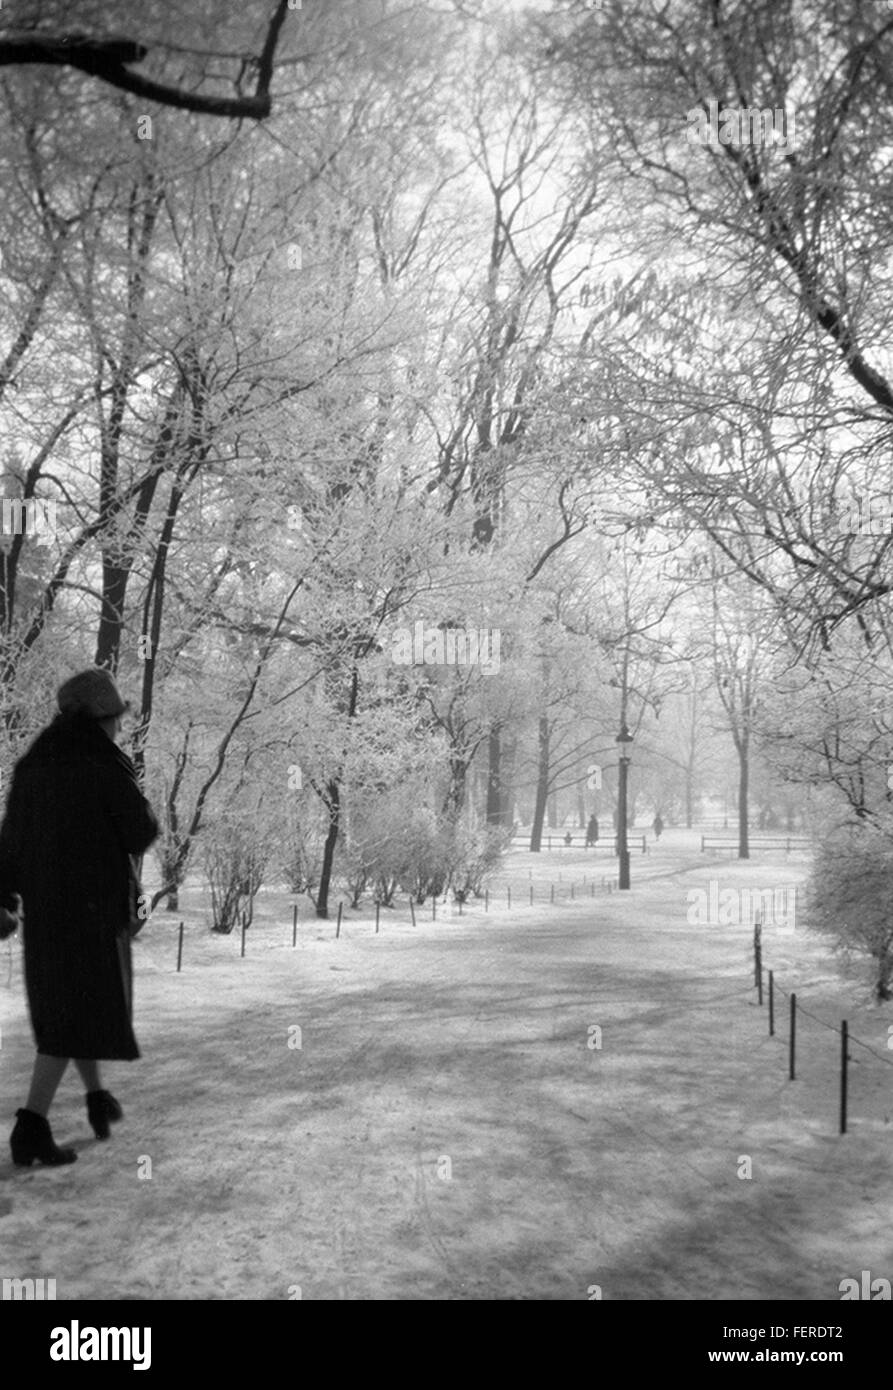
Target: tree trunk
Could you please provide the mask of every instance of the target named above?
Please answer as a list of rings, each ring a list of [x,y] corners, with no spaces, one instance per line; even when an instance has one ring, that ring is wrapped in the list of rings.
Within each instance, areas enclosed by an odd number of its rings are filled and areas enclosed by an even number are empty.
[[[336,842],[338,837],[340,816],[340,791],[338,781],[332,780],[327,785],[327,805],[329,813],[329,822],[324,849],[323,860],[316,903],[316,915],[320,918],[328,918],[328,901]]]
[[[443,805],[443,813],[452,819],[456,819],[463,809],[465,801],[468,765],[466,760],[454,754],[450,759],[450,780],[448,790]]]
[[[736,741],[739,760],[738,807],[739,841],[739,859],[749,859],[748,798],[749,763],[748,754],[748,740],[744,738]]]
[[[696,765],[697,737],[697,710],[696,689],[693,684],[691,695],[691,715],[689,731],[689,748],[685,771],[685,793],[686,825],[690,830],[693,824],[694,808],[694,792]]]
[[[488,742],[487,823],[504,827],[511,824],[509,816],[509,796],[503,782],[503,770],[504,764],[501,727],[496,724],[490,731]]]
[[[176,857],[174,853],[162,853],[162,878],[164,883],[168,885],[166,900],[166,911],[179,911],[179,888],[181,884],[181,876],[176,863]]]
[[[537,784],[531,834],[530,848],[531,852],[540,852],[541,848],[543,826],[547,806],[549,789],[550,740],[550,728],[547,715],[541,715],[539,722],[539,734],[538,738],[539,750]]]
[[[501,758],[500,762],[501,826],[510,830],[515,821],[516,802],[515,787],[515,779],[518,750],[516,736],[512,733],[504,733],[502,737]]]

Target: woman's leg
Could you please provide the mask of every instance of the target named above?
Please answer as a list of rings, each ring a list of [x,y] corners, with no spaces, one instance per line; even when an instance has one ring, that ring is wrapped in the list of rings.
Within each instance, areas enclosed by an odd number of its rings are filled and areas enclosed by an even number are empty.
[[[54,1096],[70,1059],[50,1056],[38,1053],[35,1060],[30,1090],[26,1104],[28,1110],[43,1117],[47,1118]]]
[[[88,1117],[97,1139],[107,1139],[110,1134],[110,1124],[123,1119],[123,1113],[120,1105],[115,1098],[102,1088],[99,1064],[96,1059],[75,1059],[75,1064],[81,1076],[86,1092]]]
[[[87,1093],[98,1091],[102,1089],[98,1062],[93,1059],[75,1059],[75,1065],[80,1075]]]

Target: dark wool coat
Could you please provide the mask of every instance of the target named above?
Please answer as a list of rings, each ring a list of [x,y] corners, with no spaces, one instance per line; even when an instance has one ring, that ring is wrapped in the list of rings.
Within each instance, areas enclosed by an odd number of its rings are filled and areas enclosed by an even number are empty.
[[[135,919],[138,885],[130,856],[140,856],[158,836],[156,819],[139,789],[131,761],[94,721],[82,715],[59,715],[16,764],[0,838],[0,904],[11,908],[16,893],[23,900],[25,976],[33,1030],[38,1052],[53,1056],[93,1059],[134,1059],[140,1055],[132,1027],[132,983],[129,924]]]

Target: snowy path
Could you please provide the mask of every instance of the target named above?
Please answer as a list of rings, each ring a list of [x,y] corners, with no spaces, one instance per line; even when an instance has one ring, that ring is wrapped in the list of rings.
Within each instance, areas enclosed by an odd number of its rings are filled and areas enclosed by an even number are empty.
[[[769,1039],[750,984],[749,930],[688,926],[685,889],[718,870],[712,864],[697,872],[640,883],[632,894],[418,921],[416,929],[384,912],[378,938],[369,921],[348,923],[338,942],[332,924],[303,923],[294,951],[285,896],[266,896],[242,961],[235,938],[211,938],[191,915],[183,974],[175,974],[175,924],[164,916],[149,925],[137,951],[137,1030],[144,1056],[138,1064],[109,1066],[106,1080],[125,1105],[126,1118],[104,1146],[90,1136],[73,1071],[65,1080],[52,1116],[57,1139],[76,1143],[80,1162],[65,1170],[17,1170],[0,1154],[0,1275],[56,1277],[58,1298],[288,1299],[299,1285],[303,1299],[586,1299],[595,1284],[605,1299],[837,1299],[839,1281],[864,1269],[891,1278],[888,1194],[891,1090],[880,1062],[853,1077],[852,1133],[836,1136],[835,1035],[803,1040],[802,1080],[788,1083],[783,1041]],[[20,1099],[32,1058],[15,945],[11,986],[2,963],[2,1094],[9,1117]],[[843,991],[812,941],[767,939],[767,952],[835,1001]],[[847,997],[852,1030],[884,1050],[889,1012],[860,1006],[852,987]],[[752,1157],[753,1180],[737,1177],[741,1155]],[[588,1047],[591,1024],[602,1028],[601,1049]],[[725,878],[754,871],[725,865]]]

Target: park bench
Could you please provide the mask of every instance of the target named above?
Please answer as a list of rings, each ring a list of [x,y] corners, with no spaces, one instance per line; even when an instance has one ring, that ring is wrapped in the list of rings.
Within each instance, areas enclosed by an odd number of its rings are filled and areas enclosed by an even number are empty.
[[[542,836],[542,847],[552,850],[554,841],[557,848],[565,847],[570,848],[587,849],[585,832],[579,832],[575,838],[572,834],[570,843],[566,845],[565,836],[553,832]],[[627,835],[627,842],[629,850],[638,849],[644,854],[648,850],[646,835]],[[613,855],[617,855],[617,839],[600,838],[594,846],[587,846],[591,849],[609,849]],[[529,846],[530,837],[529,832],[525,835],[512,836],[512,845]]]
[[[748,835],[748,848],[753,849],[782,849],[788,852],[795,850],[807,850],[812,848],[810,838],[803,836],[768,836],[760,834],[755,836]],[[728,848],[737,851],[739,844],[738,837],[701,836],[701,850]]]

